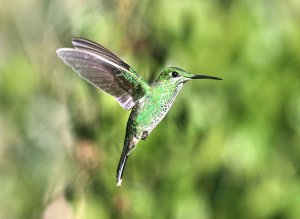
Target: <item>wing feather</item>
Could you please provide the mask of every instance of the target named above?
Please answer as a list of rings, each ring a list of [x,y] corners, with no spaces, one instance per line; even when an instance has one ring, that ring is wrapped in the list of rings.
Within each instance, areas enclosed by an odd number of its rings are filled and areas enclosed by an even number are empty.
[[[128,70],[130,70],[130,66],[126,63],[123,61],[113,53],[107,49],[100,45],[96,43],[86,39],[82,38],[73,38],[72,41],[73,46],[77,49],[85,50],[90,51],[96,53],[121,66]]]
[[[58,57],[62,60],[83,78],[96,87],[115,97],[118,102],[124,109],[129,110],[135,105],[135,101],[147,93],[150,87],[142,78],[142,77],[132,70],[129,65],[124,62],[111,52],[98,44],[88,40],[80,38],[75,38],[72,42],[75,48],[62,48],[57,50]]]

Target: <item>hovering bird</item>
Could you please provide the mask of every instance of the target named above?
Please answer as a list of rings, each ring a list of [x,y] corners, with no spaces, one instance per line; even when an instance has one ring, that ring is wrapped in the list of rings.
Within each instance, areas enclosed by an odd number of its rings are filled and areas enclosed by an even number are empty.
[[[56,51],[58,56],[63,62],[69,66],[84,79],[96,87],[115,97],[119,104],[126,110],[132,110],[128,120],[127,125],[123,149],[118,165],[116,178],[117,186],[121,185],[124,168],[128,157],[140,140],[145,140],[151,132],[160,122],[166,115],[180,90],[186,82],[195,79],[206,79],[223,80],[217,77],[204,75],[195,75],[177,67],[169,67],[163,70],[159,75],[156,81],[151,84],[149,84],[135,71],[126,63],[110,51],[102,46],[92,41],[81,38],[73,38],[72,43],[75,48],[61,48]]]

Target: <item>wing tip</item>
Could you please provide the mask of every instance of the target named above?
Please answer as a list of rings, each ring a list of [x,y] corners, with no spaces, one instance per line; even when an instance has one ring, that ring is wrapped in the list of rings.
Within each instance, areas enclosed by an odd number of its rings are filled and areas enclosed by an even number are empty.
[[[97,45],[97,43],[91,40],[85,39],[87,38],[79,37],[72,37],[71,41],[73,46],[76,48],[77,47],[84,43],[95,44]]]
[[[63,49],[64,48],[60,48],[56,50],[56,53],[58,57],[62,57],[61,56]]]
[[[83,39],[79,37],[72,37],[71,41],[73,46],[76,47],[77,43],[80,39]]]
[[[71,39],[72,43],[74,41],[87,40],[86,38],[80,37],[72,37]]]
[[[76,50],[72,48],[60,48],[56,50],[56,54],[57,54],[59,58],[62,58],[64,53],[67,52]]]

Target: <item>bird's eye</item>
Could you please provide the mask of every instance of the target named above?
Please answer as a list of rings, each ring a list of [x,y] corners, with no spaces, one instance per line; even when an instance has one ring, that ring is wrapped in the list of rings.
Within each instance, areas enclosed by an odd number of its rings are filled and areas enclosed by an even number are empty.
[[[171,74],[173,78],[174,76],[174,78],[179,76],[180,75],[176,72],[172,72]]]

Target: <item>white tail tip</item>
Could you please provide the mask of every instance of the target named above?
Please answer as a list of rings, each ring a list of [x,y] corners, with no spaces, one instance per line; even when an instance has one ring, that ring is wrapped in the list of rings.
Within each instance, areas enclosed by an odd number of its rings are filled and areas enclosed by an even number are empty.
[[[116,186],[118,187],[121,186],[122,180],[121,178],[120,181],[119,179]]]

